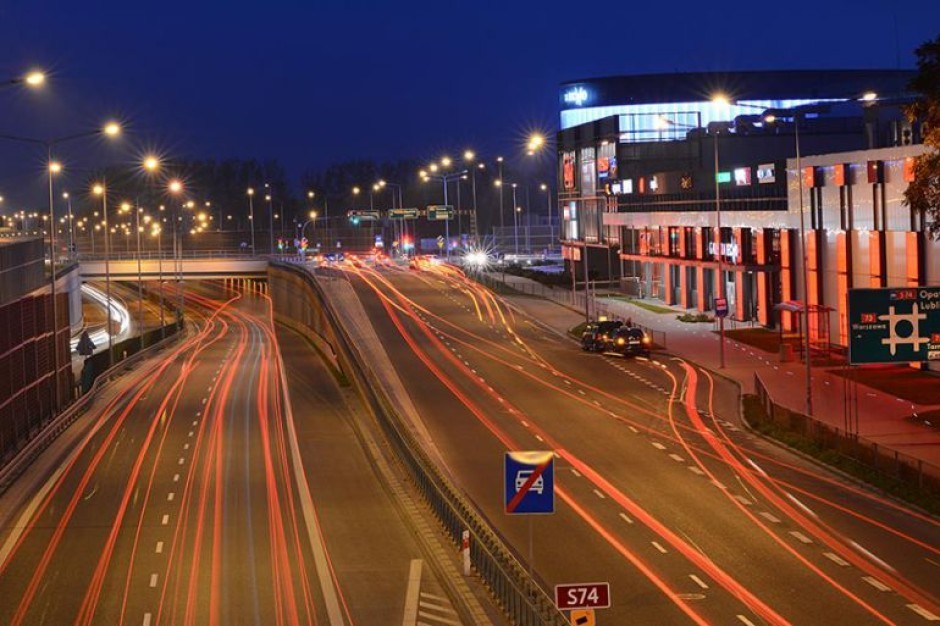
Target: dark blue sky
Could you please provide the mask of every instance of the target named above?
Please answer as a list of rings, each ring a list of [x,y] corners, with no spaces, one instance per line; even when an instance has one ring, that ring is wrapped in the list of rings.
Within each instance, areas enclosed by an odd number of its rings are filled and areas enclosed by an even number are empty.
[[[127,159],[143,145],[155,146],[171,156],[279,158],[296,177],[303,169],[351,158],[433,157],[470,146],[485,154],[518,152],[528,129],[556,129],[557,83],[568,79],[624,73],[779,68],[852,68],[914,66],[913,47],[940,34],[940,1],[861,0],[812,3],[588,2],[564,1],[390,2],[193,0],[186,2],[0,0],[0,77],[12,76],[33,65],[51,70],[48,88],[34,94],[8,88],[0,93],[0,132],[50,137],[83,130],[114,114],[127,121],[132,132],[117,149],[87,144],[70,148],[63,156],[73,170],[93,166],[99,158]],[[42,203],[41,160],[34,149],[5,145],[0,150],[0,193],[10,202]]]

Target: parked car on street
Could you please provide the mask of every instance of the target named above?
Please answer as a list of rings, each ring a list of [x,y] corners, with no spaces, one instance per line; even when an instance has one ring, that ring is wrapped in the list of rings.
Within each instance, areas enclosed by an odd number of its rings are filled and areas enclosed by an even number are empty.
[[[625,357],[630,356],[640,356],[649,357],[651,349],[651,338],[641,329],[637,327],[627,326],[620,326],[608,339],[604,351],[618,354]]]
[[[613,335],[616,330],[622,326],[622,321],[603,320],[588,323],[583,331],[581,339],[581,346],[584,351],[602,351],[607,344],[608,339]]]

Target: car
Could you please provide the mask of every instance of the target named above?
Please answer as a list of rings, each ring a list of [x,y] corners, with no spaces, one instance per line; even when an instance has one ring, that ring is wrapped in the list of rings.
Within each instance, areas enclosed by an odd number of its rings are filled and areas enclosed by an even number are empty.
[[[532,470],[521,470],[516,473],[515,486],[517,492],[520,491],[532,474]],[[543,494],[544,488],[544,482],[543,478],[540,474],[533,482],[528,491],[534,491],[540,495]]]
[[[581,346],[584,351],[599,351],[604,349],[610,336],[612,336],[615,331],[622,326],[622,322],[601,319],[597,322],[592,322],[586,325],[581,338]]]
[[[608,353],[614,353],[624,357],[631,356],[643,356],[649,358],[651,350],[651,338],[640,328],[632,326],[621,326],[608,339],[604,351]]]

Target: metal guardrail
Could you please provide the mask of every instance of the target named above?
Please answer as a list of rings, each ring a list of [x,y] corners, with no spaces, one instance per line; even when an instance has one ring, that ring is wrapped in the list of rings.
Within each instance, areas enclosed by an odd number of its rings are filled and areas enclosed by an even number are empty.
[[[170,344],[178,338],[179,333],[175,331],[165,338],[141,350],[118,362],[99,374],[87,392],[83,394],[72,404],[44,426],[37,435],[32,438],[5,464],[0,469],[0,496],[4,493],[14,482],[47,447],[82,415],[101,387],[108,383],[125,370],[153,352]]]
[[[768,420],[775,425],[796,434],[826,449],[833,450],[886,478],[915,486],[927,495],[940,496],[940,467],[913,457],[860,436],[856,433],[841,429],[783,406],[774,401],[760,376],[754,373],[756,394]]]
[[[567,626],[569,622],[553,601],[526,571],[484,519],[439,470],[405,425],[405,421],[384,393],[379,380],[367,365],[367,361],[345,329],[313,274],[301,267],[287,263],[278,263],[273,266],[301,274],[324,304],[324,312],[336,331],[337,337],[363,393],[379,418],[378,422],[411,479],[440,522],[454,546],[461,546],[463,530],[470,532],[471,563],[512,623],[522,626]],[[329,274],[328,270],[320,269],[320,273]]]

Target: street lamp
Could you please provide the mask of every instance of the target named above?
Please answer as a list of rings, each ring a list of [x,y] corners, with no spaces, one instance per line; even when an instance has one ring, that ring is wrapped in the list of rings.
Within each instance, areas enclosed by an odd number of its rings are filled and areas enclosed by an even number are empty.
[[[253,206],[253,198],[256,191],[250,187],[247,189],[247,193],[249,200],[249,216],[251,239],[252,256],[256,256],[255,241],[255,230]]]
[[[0,88],[21,85],[25,85],[31,88],[36,88],[40,87],[45,83],[46,77],[44,73],[37,70],[33,70],[21,76],[15,77],[2,82],[0,82]]]
[[[273,226],[274,222],[272,188],[269,183],[263,183],[266,190],[265,196],[265,200],[268,204],[269,214],[269,228],[270,250],[270,254],[274,255],[274,230]]]
[[[518,244],[518,228],[519,214],[522,210],[518,206],[516,197],[517,183],[511,183],[512,192],[514,227],[514,250],[518,260],[519,251]]]
[[[178,325],[182,319],[185,300],[182,283],[183,277],[183,234],[181,230],[177,238],[178,222],[182,219],[178,212],[179,201],[174,201],[173,220],[173,235],[174,265],[177,276],[178,301],[177,320]],[[170,194],[178,198],[183,190],[183,183],[178,179],[173,179],[168,184],[167,188]]]
[[[108,361],[109,369],[113,364],[113,341],[111,323],[111,299],[110,276],[110,241],[107,202],[107,189],[105,183],[95,183],[92,188],[93,194],[102,198],[103,226],[105,233],[105,267],[106,289],[106,320],[108,340]]]

